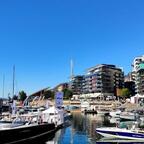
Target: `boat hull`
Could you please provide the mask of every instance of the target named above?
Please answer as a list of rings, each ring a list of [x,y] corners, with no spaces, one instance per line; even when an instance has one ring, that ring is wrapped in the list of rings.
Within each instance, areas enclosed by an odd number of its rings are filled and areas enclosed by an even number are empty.
[[[97,110],[97,114],[100,115],[104,115],[109,114],[109,111],[105,111]]]
[[[120,120],[123,121],[132,121],[136,120],[136,117],[133,115],[120,115]]]
[[[108,114],[112,117],[119,118],[120,116],[121,111],[113,111]]]
[[[144,138],[144,133],[141,133],[137,131],[133,131],[125,129],[115,128],[98,128],[97,127],[96,132],[105,137],[112,138],[117,138],[128,139],[139,140],[143,140]]]
[[[0,142],[1,144],[12,143],[20,143],[31,139],[35,139],[36,138],[44,135],[48,135],[50,137],[55,133],[56,129],[54,124],[39,124],[41,125],[35,124],[37,125],[22,126],[10,129],[0,130]]]

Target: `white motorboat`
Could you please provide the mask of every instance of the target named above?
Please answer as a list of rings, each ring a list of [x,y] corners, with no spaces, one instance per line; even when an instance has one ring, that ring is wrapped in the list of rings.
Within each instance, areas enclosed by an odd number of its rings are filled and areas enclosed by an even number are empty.
[[[107,114],[109,114],[109,110],[108,110],[104,108],[99,108],[96,110],[98,115],[102,115],[103,116]]]
[[[127,139],[140,140],[144,140],[144,130],[140,130],[139,128],[134,128],[134,127],[130,129],[125,128],[111,127],[103,127],[101,128],[96,128],[96,132],[101,135],[108,138],[114,138]]]
[[[97,143],[95,144],[143,144],[144,142],[144,140],[136,140],[126,139],[128,140],[124,139],[120,139],[112,138],[106,138],[104,137],[99,140],[95,142]]]
[[[132,120],[132,121],[136,120],[136,119],[138,116],[139,115],[133,112],[122,112],[121,111],[120,116],[121,121],[127,121],[128,119],[128,121]]]
[[[109,115],[112,117],[116,118],[120,117],[120,115],[121,111],[119,110],[115,110],[117,111],[113,111],[109,112]]]
[[[85,112],[84,111],[89,109],[90,107],[90,105],[88,101],[82,101],[81,104],[81,112]]]
[[[49,123],[53,123],[57,126],[55,127],[59,127],[63,126],[64,122],[64,110],[63,109],[59,109],[54,106],[52,107],[51,107],[42,112],[42,116],[43,122]]]
[[[50,136],[55,133],[55,132],[57,129],[54,123],[45,123],[41,121],[40,117],[37,117],[37,115],[33,115],[25,114],[26,115],[22,115],[13,120],[11,123],[6,122],[2,122],[0,125],[0,132],[1,144],[14,143],[23,143],[21,142],[26,141],[33,138],[37,138],[44,135],[49,134],[49,136]]]
[[[120,120],[120,118],[113,117],[109,119],[110,121],[110,123],[118,123]]]

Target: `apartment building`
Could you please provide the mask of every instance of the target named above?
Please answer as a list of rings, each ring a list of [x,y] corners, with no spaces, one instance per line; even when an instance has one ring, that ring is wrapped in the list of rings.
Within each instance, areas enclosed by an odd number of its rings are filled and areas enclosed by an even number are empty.
[[[83,84],[82,86],[84,77],[83,75],[79,75],[77,76],[73,76],[70,81],[69,86],[69,87],[73,92],[73,94],[82,94],[83,92]]]
[[[83,83],[83,93],[106,93],[110,95],[116,95],[116,91],[118,88],[122,88],[124,85],[124,74],[121,68],[118,68],[114,65],[101,64],[94,67],[90,68],[87,70],[87,74],[84,76]]]
[[[137,93],[141,95],[144,95],[144,62],[142,63],[140,63],[137,69],[136,74],[136,85]]]
[[[133,67],[133,71],[132,69],[133,75],[133,79],[135,83],[135,92],[138,94],[143,95],[144,93],[144,55],[142,56],[136,57],[133,61],[132,65]]]

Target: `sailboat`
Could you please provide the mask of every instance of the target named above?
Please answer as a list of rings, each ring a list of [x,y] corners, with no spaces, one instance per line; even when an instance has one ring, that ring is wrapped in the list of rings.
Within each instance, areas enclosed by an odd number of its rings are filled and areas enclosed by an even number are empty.
[[[52,121],[43,121],[42,117],[43,115],[44,114],[40,112],[36,114],[29,113],[25,114],[19,115],[16,114],[16,102],[17,101],[13,100],[12,109],[12,113],[11,117],[13,118],[9,123],[5,121],[1,121],[0,128],[0,132],[1,144],[12,143],[20,143],[31,139],[35,139],[42,136],[46,135],[49,137],[51,137],[51,135],[55,134],[55,133],[57,129],[56,124]],[[14,97],[15,85],[15,66],[13,66],[13,86],[12,93]],[[49,114],[47,118],[45,115],[45,119],[47,119],[49,118]],[[7,137],[9,138],[6,138]]]

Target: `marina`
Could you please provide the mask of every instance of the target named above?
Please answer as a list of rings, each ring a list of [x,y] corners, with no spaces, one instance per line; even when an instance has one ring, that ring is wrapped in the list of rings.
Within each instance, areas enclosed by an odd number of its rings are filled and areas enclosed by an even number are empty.
[[[51,140],[47,141],[46,144],[68,144],[66,143],[73,144],[101,144],[99,143],[103,144],[103,143],[107,144],[114,143],[112,144],[133,143],[131,144],[135,143],[135,144],[139,143],[143,143],[144,141],[139,139],[139,140],[134,139],[132,140],[128,139],[110,138],[111,137],[107,138],[103,137],[97,133],[96,134],[95,128],[100,127],[112,127],[116,125],[117,124],[111,124],[108,118],[109,117],[103,117],[103,116],[88,114],[90,115],[85,115],[81,113],[73,113],[73,119],[71,125],[62,129],[58,130],[55,134],[55,137]],[[131,120],[128,124],[132,124]],[[46,142],[42,143],[44,144]]]
[[[8,119],[8,115],[5,113],[3,113],[3,116],[0,121],[0,137],[4,137],[4,136],[9,134],[9,139],[1,139],[1,144],[12,143],[25,143],[27,142],[34,143],[35,141],[44,144],[59,144],[68,143],[75,144],[79,143],[86,144],[84,143],[93,144],[98,143],[107,142],[111,141],[111,143],[117,142],[118,143],[123,140],[130,141],[143,141],[144,137],[144,132],[142,128],[144,124],[143,121],[143,113],[139,111],[139,115],[138,112],[135,116],[135,111],[131,110],[132,106],[128,106],[124,111],[124,108],[122,109],[123,104],[118,104],[115,108],[117,102],[109,102],[105,101],[101,102],[94,102],[90,104],[88,102],[76,104],[73,100],[73,104],[69,105],[70,102],[64,102],[64,107],[58,108],[55,107],[53,102],[47,100],[47,105],[44,107],[40,106],[36,107],[31,107],[17,108],[13,107],[17,112],[12,111],[13,116]],[[110,109],[116,108],[117,106],[118,108],[112,111]],[[13,103],[15,107],[16,106],[14,101]],[[133,118],[131,120],[131,114]],[[125,120],[123,117],[121,116],[125,116]]]
[[[93,0],[91,1],[85,0],[3,0],[0,3],[0,100],[0,144],[113,144],[144,144],[144,0]]]

